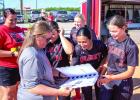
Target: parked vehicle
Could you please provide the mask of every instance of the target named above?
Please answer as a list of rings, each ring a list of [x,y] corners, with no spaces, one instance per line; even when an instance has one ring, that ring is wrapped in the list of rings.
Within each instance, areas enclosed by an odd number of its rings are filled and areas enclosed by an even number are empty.
[[[3,24],[4,22],[4,20],[3,15],[0,15],[0,24]]]
[[[133,30],[140,29],[140,23],[129,23],[127,26],[129,30],[132,30],[135,29]]]
[[[40,11],[31,11],[31,12],[29,16],[28,22],[36,22],[40,16]]]
[[[24,19],[23,15],[19,14],[21,15],[17,15],[17,23],[24,23]]]
[[[56,15],[55,16],[55,21],[65,22],[69,20],[68,17],[67,11],[57,11]]]
[[[68,16],[69,21],[74,21],[75,16],[79,13],[77,11],[73,11],[69,13]]]

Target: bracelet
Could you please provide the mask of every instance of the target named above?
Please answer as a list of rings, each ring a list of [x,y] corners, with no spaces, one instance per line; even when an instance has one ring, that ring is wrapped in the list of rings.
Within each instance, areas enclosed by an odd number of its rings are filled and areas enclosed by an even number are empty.
[[[12,57],[15,57],[15,53],[13,52],[11,52]]]

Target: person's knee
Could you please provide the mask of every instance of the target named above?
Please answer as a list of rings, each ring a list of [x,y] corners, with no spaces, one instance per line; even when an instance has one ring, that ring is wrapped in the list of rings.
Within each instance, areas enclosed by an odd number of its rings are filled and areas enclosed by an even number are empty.
[[[1,89],[3,94],[3,98],[8,98],[5,100],[11,100],[11,98],[15,98],[16,96],[16,92],[17,94],[16,90],[17,92],[16,86],[5,86],[7,87],[2,87],[2,89]]]

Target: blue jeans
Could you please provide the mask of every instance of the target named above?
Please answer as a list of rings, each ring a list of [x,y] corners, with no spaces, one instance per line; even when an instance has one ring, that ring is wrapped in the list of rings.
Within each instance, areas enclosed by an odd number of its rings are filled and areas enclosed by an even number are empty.
[[[99,100],[131,100],[131,97],[133,93],[133,82],[132,78],[128,78],[130,79],[121,80],[123,81],[118,85],[115,85],[111,88],[113,89],[109,89],[108,87],[108,89],[104,86],[102,85],[100,88],[99,96]]]

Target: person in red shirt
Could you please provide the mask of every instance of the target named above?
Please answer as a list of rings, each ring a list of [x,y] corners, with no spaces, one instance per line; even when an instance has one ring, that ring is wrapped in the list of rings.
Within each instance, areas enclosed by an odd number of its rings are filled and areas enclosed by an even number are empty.
[[[47,15],[47,20],[50,21],[54,21],[54,17],[52,13],[50,12],[48,12]]]
[[[16,100],[16,85],[19,80],[19,74],[17,60],[18,50],[20,46],[21,46],[24,39],[24,34],[23,29],[17,26],[16,25],[17,20],[16,16],[16,12],[12,9],[10,8],[6,8],[3,13],[4,17],[4,24],[0,26],[0,84],[1,90],[3,94],[2,96],[2,100]]]

